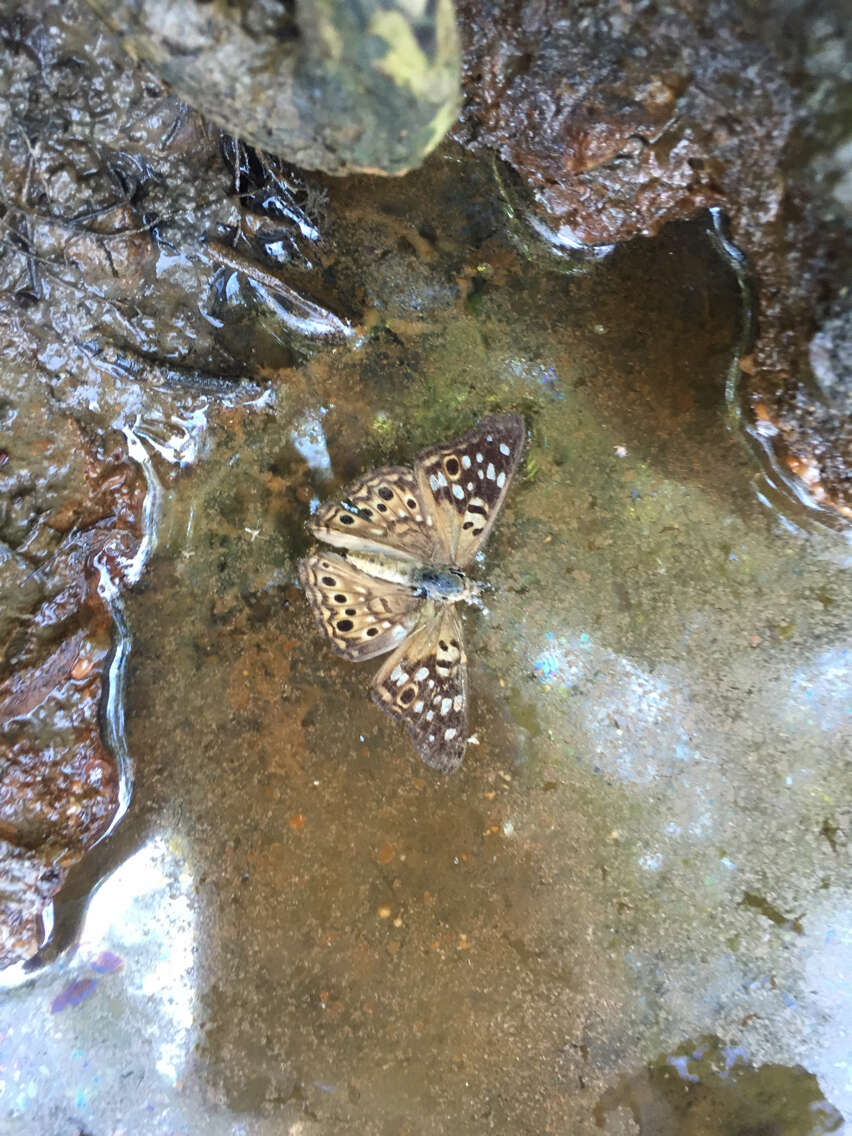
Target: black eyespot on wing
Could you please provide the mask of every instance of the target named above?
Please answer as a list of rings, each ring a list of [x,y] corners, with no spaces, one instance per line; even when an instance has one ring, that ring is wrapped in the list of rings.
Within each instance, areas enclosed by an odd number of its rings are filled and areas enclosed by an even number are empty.
[[[445,652],[448,650],[448,645],[442,638],[439,642],[439,646],[442,651]]]
[[[417,502],[412,498],[408,498],[406,502],[407,507],[411,510],[417,510]]]
[[[371,638],[378,634],[378,628],[375,626],[371,626],[366,629],[366,635]]]
[[[453,456],[449,456],[445,462],[445,468],[450,477],[455,478],[458,474],[460,470],[459,461]]]
[[[387,512],[387,505],[380,502],[376,506],[379,511],[383,513]]]
[[[348,513],[343,513],[339,515],[339,519],[341,524],[350,525],[354,524],[354,518]]]
[[[336,580],[329,576],[324,576],[321,581],[324,586],[329,587],[334,587],[336,584]]]
[[[336,626],[338,630],[345,633],[351,631],[353,627],[353,622],[349,619],[342,619],[337,622]]]
[[[393,493],[391,489],[386,486],[381,486],[378,490],[378,495],[385,501],[390,501],[393,497]]]
[[[399,698],[400,703],[407,706],[413,701],[416,693],[416,688],[413,686],[409,686],[404,689],[400,695]]]

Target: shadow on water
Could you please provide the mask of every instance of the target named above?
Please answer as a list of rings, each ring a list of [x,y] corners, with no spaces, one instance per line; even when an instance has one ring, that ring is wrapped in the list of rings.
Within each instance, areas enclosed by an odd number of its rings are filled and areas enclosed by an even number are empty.
[[[739,1046],[725,1046],[717,1037],[708,1036],[682,1045],[643,1070],[624,1079],[601,1096],[593,1110],[597,1126],[606,1133],[635,1131],[636,1136],[821,1136],[841,1130],[844,1118],[824,1097],[816,1077],[801,1067],[768,1063],[755,1066]],[[619,1117],[626,1114],[636,1127],[619,1125]]]

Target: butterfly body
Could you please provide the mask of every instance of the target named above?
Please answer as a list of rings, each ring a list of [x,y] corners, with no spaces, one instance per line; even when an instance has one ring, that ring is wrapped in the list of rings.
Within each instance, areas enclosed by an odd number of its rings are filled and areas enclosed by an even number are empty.
[[[467,738],[467,672],[461,621],[456,605],[460,602],[477,604],[481,587],[464,572],[485,541],[501,507],[522,452],[525,426],[518,414],[484,418],[472,432],[448,444],[429,447],[418,456],[414,469],[387,467],[373,471],[350,485],[341,499],[321,505],[310,524],[313,534],[346,554],[320,552],[301,561],[298,573],[319,627],[335,651],[355,662],[393,651],[374,679],[372,696],[382,708],[405,724],[417,750],[426,763],[448,773],[461,763]]]
[[[414,593],[422,597],[450,603],[461,601],[473,602],[480,592],[480,585],[468,578],[458,569],[433,565],[425,565],[411,559],[372,553],[359,553],[353,550],[347,550],[346,561],[374,578],[411,587]]]
[[[458,602],[477,603],[482,586],[459,570],[451,567],[445,568],[431,565],[418,568],[414,574],[414,585],[418,587],[425,598],[445,603],[454,603]]]

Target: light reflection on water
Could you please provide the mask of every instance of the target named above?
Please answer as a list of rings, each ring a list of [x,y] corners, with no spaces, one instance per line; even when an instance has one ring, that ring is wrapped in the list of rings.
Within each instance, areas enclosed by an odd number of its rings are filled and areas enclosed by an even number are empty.
[[[193,877],[178,848],[178,841],[158,837],[145,844],[117,868],[99,887],[89,906],[75,958],[83,960],[96,957],[106,950],[125,959],[123,988],[126,1002],[121,1011],[131,1020],[150,1021],[158,1072],[172,1084],[178,1081],[190,1052],[195,1000],[193,954],[196,937],[196,920]]]
[[[295,424],[290,432],[290,437],[294,447],[313,472],[324,479],[332,477],[332,465],[325,437],[322,421],[329,408],[321,407],[316,411],[309,411]]]

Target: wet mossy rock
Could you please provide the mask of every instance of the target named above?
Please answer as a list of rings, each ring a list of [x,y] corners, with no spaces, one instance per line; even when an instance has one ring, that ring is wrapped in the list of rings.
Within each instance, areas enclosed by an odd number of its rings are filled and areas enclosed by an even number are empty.
[[[305,168],[339,174],[360,171],[398,175],[420,164],[447,132],[459,108],[460,51],[453,0],[301,0],[297,6],[292,0],[211,0],[88,0],[118,35],[129,54],[148,63],[184,100],[237,137]]]

